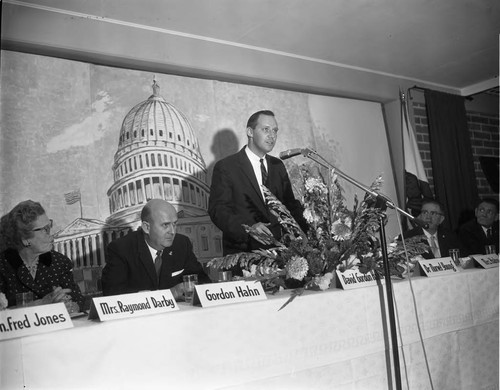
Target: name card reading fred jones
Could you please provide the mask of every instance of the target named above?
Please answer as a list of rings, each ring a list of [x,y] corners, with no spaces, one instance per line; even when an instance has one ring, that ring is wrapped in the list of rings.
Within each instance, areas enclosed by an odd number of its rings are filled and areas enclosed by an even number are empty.
[[[170,290],[166,289],[164,290],[159,290],[111,296],[93,298],[89,314],[89,319],[94,319],[98,318],[102,321],[136,317],[179,310],[179,308]]]
[[[55,304],[9,309],[0,311],[0,340],[3,340],[32,335],[54,331],[74,327],[64,303],[55,303]]]
[[[337,278],[340,282],[342,289],[351,289],[369,286],[377,285],[377,280],[380,278],[372,272],[364,274],[356,269],[353,269],[342,272],[336,270]]]
[[[473,255],[471,256],[481,267],[486,268],[492,268],[499,267],[499,255],[495,254],[489,254],[487,255]]]
[[[419,267],[416,267],[416,274],[422,274],[423,270],[423,276],[433,277],[434,276],[438,276],[446,274],[455,274],[458,270],[454,262],[451,257],[445,257],[441,258],[424,260],[418,260]]]
[[[231,282],[215,283],[195,286],[197,294],[200,300],[202,307],[206,307],[253,301],[268,299],[260,282],[250,281],[236,281]]]

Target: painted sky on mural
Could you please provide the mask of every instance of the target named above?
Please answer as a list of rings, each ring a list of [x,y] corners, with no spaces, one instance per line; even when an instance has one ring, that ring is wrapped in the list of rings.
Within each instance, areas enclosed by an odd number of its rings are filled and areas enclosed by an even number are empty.
[[[30,199],[41,201],[59,230],[80,216],[79,204],[65,205],[64,193],[80,188],[82,195],[83,217],[104,220],[110,215],[106,192],[113,183],[112,168],[123,118],[132,108],[152,95],[153,77],[160,86],[160,94],[183,113],[192,124],[210,177],[213,164],[219,159],[237,151],[246,143],[245,127],[248,117],[257,110],[270,109],[275,112],[280,129],[274,155],[289,148],[311,147],[340,169],[368,185],[378,174],[383,173],[386,180],[384,192],[396,199],[388,149],[380,104],[320,96],[252,86],[100,66],[78,62],[21,53],[2,51],[1,66],[1,170],[0,209],[3,215],[21,200]],[[305,159],[298,158],[286,161],[290,170]],[[345,185],[348,200],[355,190]]]

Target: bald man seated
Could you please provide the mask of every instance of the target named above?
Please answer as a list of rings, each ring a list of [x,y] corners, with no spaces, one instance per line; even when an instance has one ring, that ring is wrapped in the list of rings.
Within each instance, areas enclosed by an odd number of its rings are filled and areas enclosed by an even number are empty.
[[[143,208],[141,214],[141,228],[111,242],[107,247],[106,264],[102,273],[102,281],[103,295],[107,296],[151,290],[171,289],[175,299],[180,299],[183,295],[183,275],[198,274],[198,284],[209,283],[210,279],[203,269],[193,252],[192,244],[188,237],[176,233],[178,216],[175,207],[166,201],[159,199],[152,199]]]

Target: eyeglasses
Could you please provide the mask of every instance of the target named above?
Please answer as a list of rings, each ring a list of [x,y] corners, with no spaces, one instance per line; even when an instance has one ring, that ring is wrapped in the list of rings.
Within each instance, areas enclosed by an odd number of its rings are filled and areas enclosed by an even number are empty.
[[[422,210],[421,213],[422,217],[423,216],[431,215],[429,216],[433,217],[437,215],[441,215],[442,216],[443,214],[439,212],[434,211]]]
[[[492,209],[487,209],[482,207],[478,209],[478,212],[481,213],[488,215],[492,215],[494,214],[494,210]]]
[[[48,224],[42,227],[33,229],[30,231],[36,232],[34,231],[39,231],[43,230],[48,234],[49,234],[51,229],[53,226],[53,221],[54,220],[50,219]]]

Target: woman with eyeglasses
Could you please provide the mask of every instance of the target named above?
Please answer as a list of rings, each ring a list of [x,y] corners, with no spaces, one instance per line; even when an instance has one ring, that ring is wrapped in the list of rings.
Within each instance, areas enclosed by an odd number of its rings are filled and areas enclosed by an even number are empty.
[[[0,292],[4,293],[8,301],[8,306],[16,306],[16,294],[32,292],[34,301],[30,305],[40,305],[61,302],[65,303],[69,313],[78,313],[83,306],[83,297],[78,286],[74,280],[72,271],[73,265],[72,261],[64,255],[53,250],[53,237],[50,232],[53,221],[49,219],[40,203],[28,200],[18,204],[7,214],[0,219]]]

